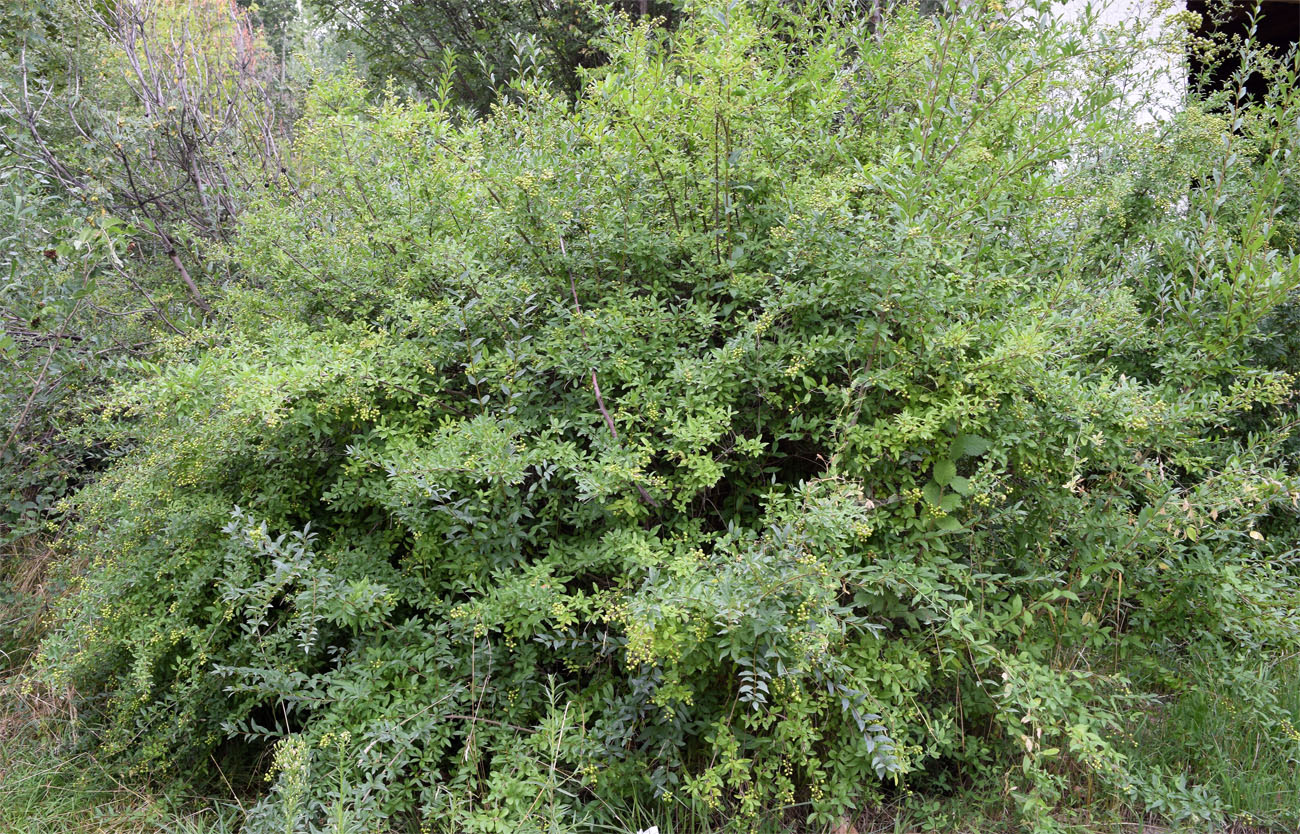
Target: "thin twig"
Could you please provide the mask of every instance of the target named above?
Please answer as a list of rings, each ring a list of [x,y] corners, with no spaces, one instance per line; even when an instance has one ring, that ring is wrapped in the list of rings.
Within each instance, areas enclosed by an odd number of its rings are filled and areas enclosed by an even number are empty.
[[[615,424],[606,406],[598,384],[597,373],[594,365],[591,370],[591,382],[596,401],[605,423],[615,442],[619,442],[619,438]],[[578,317],[578,321],[584,344],[590,350],[584,323],[582,323],[582,311],[576,291],[576,283],[572,272],[567,263],[567,253],[563,237],[559,236],[559,244],[562,255],[566,258],[565,267],[569,280],[572,297]],[[657,508],[659,504],[640,483],[633,481],[634,485],[645,502]]]

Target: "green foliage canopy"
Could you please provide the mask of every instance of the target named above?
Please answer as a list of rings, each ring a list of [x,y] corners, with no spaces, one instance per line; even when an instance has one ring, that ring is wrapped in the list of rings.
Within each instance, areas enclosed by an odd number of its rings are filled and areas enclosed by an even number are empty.
[[[533,78],[480,122],[459,123],[446,102],[369,101],[358,80],[321,79],[298,127],[295,183],[258,197],[222,256],[251,278],[223,299],[230,328],[194,338],[151,378],[102,402],[86,432],[125,451],[113,470],[78,496],[68,544],[88,569],[43,657],[50,678],[104,696],[101,749],[144,771],[181,768],[231,746],[276,742],[273,793],[249,818],[254,831],[348,819],[453,821],[469,830],[516,830],[541,814],[539,785],[566,783],[546,811],[575,822],[632,799],[728,813],[741,827],[792,804],[824,823],[901,785],[984,778],[1007,784],[1027,818],[1043,825],[1065,789],[1087,782],[1108,796],[1209,818],[1215,799],[1129,758],[1129,722],[1179,679],[1190,651],[1227,663],[1297,647],[1293,377],[1283,332],[1300,278],[1296,249],[1296,84],[1279,83],[1266,103],[1232,96],[1136,131],[1118,88],[1148,42],[1116,36],[1097,49],[1070,25],[972,13],[931,19],[901,8],[878,27],[829,14],[811,21],[777,4],[732,5],[704,10],[670,36],[643,25],[614,28],[602,45],[612,58],[572,104]],[[1295,57],[1263,68],[1294,83]]]

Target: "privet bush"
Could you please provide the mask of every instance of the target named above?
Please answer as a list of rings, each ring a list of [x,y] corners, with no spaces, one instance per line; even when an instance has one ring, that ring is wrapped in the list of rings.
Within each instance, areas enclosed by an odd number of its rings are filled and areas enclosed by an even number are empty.
[[[226,293],[229,329],[187,339],[151,378],[96,405],[91,433],[125,451],[108,474],[78,496],[66,547],[86,569],[61,631],[43,647],[46,672],[96,704],[99,750],[142,772],[203,767],[212,755],[265,752],[270,794],[249,816],[253,832],[428,825],[483,831],[616,820],[628,807],[686,809],[746,827],[789,813],[831,823],[904,788],[996,783],[1042,828],[1061,805],[1126,803],[1193,820],[1218,813],[1216,796],[1131,758],[1132,728],[1163,694],[1189,687],[1188,656],[1230,669],[1297,648],[1295,381],[1288,350],[1296,284],[1296,59],[1251,53],[1242,67],[1275,79],[1266,102],[1229,90],[1142,128],[1119,93],[1142,51],[1183,47],[1114,33],[1100,40],[1026,9],[925,16],[903,7],[880,23],[758,2],[700,9],[673,34],[624,23],[600,45],[613,57],[572,103],[527,78],[482,122],[459,123],[444,102],[371,101],[358,81],[320,78],[300,126],[292,188],[267,190],[223,255],[250,279]],[[1260,690],[1250,701],[1262,716],[1276,704]]]

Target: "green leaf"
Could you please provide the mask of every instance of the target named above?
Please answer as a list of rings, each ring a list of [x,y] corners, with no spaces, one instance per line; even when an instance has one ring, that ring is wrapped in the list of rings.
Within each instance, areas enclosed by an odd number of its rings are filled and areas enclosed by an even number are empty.
[[[990,442],[981,436],[970,434],[960,434],[953,441],[950,455],[954,459],[966,456],[981,456],[990,448]]]
[[[955,463],[951,460],[943,460],[936,463],[934,467],[934,479],[940,486],[948,486],[956,475],[956,468]]]

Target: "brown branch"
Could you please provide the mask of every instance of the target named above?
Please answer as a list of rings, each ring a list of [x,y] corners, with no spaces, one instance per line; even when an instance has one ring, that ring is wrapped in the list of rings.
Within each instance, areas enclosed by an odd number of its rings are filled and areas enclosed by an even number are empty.
[[[80,308],[82,301],[78,300],[71,310],[56,334],[54,339],[51,343],[40,371],[33,383],[32,390],[26,401],[4,446],[9,447],[15,440],[26,423],[33,404],[40,390],[50,364],[60,344],[65,330]]]
[[[669,205],[676,231],[680,232],[681,228],[676,206],[676,200],[660,166],[656,152],[649,144],[634,117],[630,117],[629,121],[649,154],[653,165],[669,200]]]
[[[130,195],[147,219],[151,220],[154,231],[167,249],[167,255],[191,294],[196,304],[207,314],[211,315],[211,309],[177,253],[175,245],[170,237],[163,229],[161,222],[150,217],[140,190],[136,184],[130,163],[125,151],[119,148],[117,154],[121,160],[131,189]]]
[[[118,273],[140,293],[152,310],[167,327],[178,335],[184,335],[184,331],[178,328],[166,315],[153,299],[146,289],[119,263],[114,255],[113,267]]]
[[[596,368],[592,367],[591,372],[591,382],[596,401],[605,423],[614,441],[618,444],[619,438],[615,424],[606,406],[598,384]],[[566,258],[565,267],[568,274],[573,301],[579,318],[578,321],[584,344],[590,349],[584,324],[582,322],[582,311],[576,291],[576,283],[567,262],[567,253],[563,237],[559,236],[559,243],[562,255]],[[643,500],[652,506],[659,508],[659,504],[638,481],[633,483]]]

